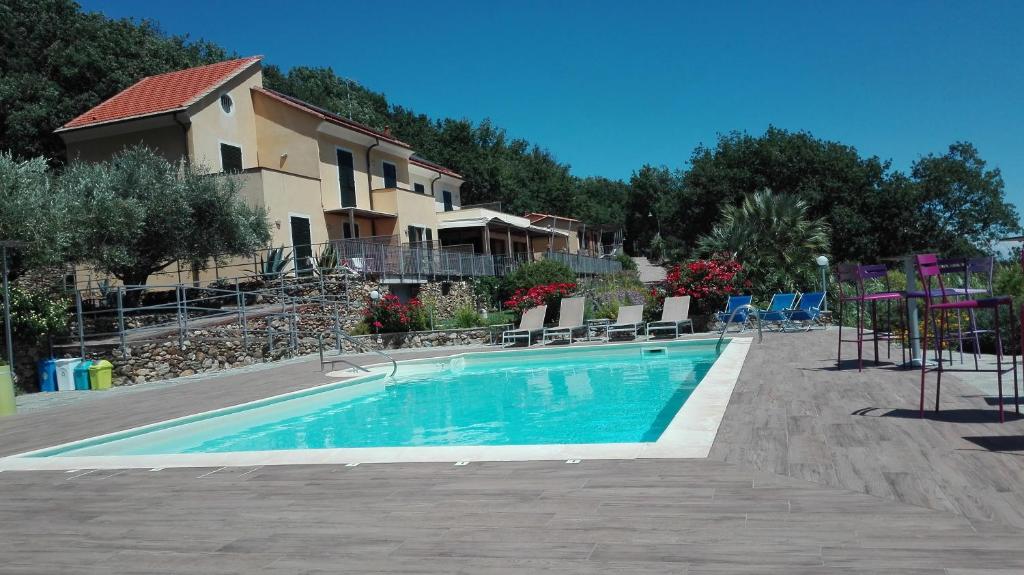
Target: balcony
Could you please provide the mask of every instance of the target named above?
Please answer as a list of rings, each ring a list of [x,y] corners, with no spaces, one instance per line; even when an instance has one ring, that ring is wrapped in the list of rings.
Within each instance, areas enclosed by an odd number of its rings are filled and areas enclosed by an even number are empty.
[[[373,277],[385,282],[416,283],[431,280],[452,280],[485,276],[504,276],[535,259],[531,253],[505,254],[488,254],[476,252],[472,245],[455,245],[441,246],[438,241],[403,244],[398,236],[377,236],[357,239],[334,240],[330,243],[352,270],[365,277]],[[614,273],[622,270],[618,261],[588,256],[557,253],[550,253],[543,256],[564,263],[579,274],[588,275]]]

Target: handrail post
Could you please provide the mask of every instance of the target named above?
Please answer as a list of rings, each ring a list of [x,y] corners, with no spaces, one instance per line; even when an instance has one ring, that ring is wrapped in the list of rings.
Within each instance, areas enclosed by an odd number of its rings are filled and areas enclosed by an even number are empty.
[[[340,312],[339,314],[338,304],[336,303],[333,309],[334,311],[334,324],[335,328],[334,330],[336,343],[339,354],[342,350],[341,335]]]
[[[184,329],[182,319],[182,293],[181,295],[182,287],[180,284],[175,287],[176,303],[176,312],[179,331],[178,329],[179,335],[178,339],[179,343],[179,347],[182,347],[184,342]]]
[[[80,348],[80,357],[85,357],[84,323],[82,299],[81,296],[81,291],[76,289],[75,303],[76,307],[77,323]]]
[[[122,358],[127,358],[128,354],[127,352],[125,330],[123,305],[124,293],[124,286],[119,286],[117,293],[117,307],[118,325],[121,349],[122,349]]]

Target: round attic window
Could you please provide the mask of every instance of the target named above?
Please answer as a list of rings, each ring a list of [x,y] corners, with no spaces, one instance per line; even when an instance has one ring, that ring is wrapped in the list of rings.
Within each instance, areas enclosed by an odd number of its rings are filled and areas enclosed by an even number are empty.
[[[233,111],[234,104],[232,99],[229,94],[225,94],[220,97],[220,104],[222,109],[225,113],[230,115]]]

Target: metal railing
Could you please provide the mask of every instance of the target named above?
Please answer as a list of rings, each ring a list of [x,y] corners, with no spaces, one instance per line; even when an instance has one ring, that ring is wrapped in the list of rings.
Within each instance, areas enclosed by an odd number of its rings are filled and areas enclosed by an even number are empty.
[[[395,235],[333,240],[315,244],[269,248],[250,257],[220,258],[209,261],[203,272],[196,272],[177,263],[171,268],[152,274],[146,290],[171,289],[176,285],[191,285],[197,288],[205,283],[227,287],[256,280],[281,282],[286,277],[322,275],[320,272],[335,272],[375,278],[451,279],[487,276],[504,276],[535,259],[531,253],[499,254],[476,253],[471,244],[441,246],[437,240],[402,245],[399,237]],[[562,262],[581,275],[611,274],[622,270],[621,264],[609,258],[583,253],[548,252],[539,257]],[[73,289],[82,288],[114,293],[116,288],[110,278],[87,271],[86,276],[76,275]],[[290,258],[282,271],[271,271],[264,263],[275,248]],[[324,269],[322,260],[328,259],[332,261]],[[296,257],[297,253],[310,254],[308,258]]]
[[[550,252],[545,254],[545,258],[551,260],[560,262],[566,264],[575,272],[579,274],[591,275],[616,273],[622,271],[622,267],[621,263],[615,260],[584,255],[582,254],[571,254],[560,252]]]
[[[397,362],[391,355],[379,350],[366,346],[364,343],[353,338],[347,334],[342,332],[336,334],[337,338],[338,353],[341,354],[341,340],[343,339],[348,342],[353,346],[382,356],[392,363],[392,371],[389,377],[394,377],[397,371]],[[369,370],[346,359],[340,357],[325,359],[323,337],[321,333],[319,336],[319,352],[321,371],[326,363],[332,364],[332,368],[335,362],[341,362],[351,366],[359,370],[369,373]]]
[[[760,310],[756,307],[750,304],[743,304],[735,308],[729,315],[723,326],[720,336],[716,345],[716,354],[720,353],[722,343],[729,326],[733,321],[738,312],[746,310],[753,315],[757,321],[758,343],[763,341],[762,323],[760,316]],[[743,320],[745,325],[747,320]]]

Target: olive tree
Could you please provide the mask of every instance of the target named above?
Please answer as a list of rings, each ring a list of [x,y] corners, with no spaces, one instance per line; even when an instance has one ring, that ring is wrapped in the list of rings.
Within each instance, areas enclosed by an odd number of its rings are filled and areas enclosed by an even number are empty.
[[[173,164],[144,147],[133,147],[122,151],[106,163],[76,163],[69,166],[59,179],[60,194],[72,203],[71,218],[75,232],[74,259],[111,274],[127,285],[144,285],[149,276],[164,269],[176,261],[205,262],[214,257],[247,256],[268,243],[270,234],[265,212],[246,204],[240,196],[238,179],[222,174],[207,174],[200,168],[185,164]]]
[[[22,161],[5,152],[0,154],[0,240],[12,240],[25,242],[25,246],[9,252],[9,271],[12,279],[32,267],[58,264],[63,261],[71,241],[72,230],[67,226],[68,206],[59,195],[52,193],[46,160],[39,158]]]

